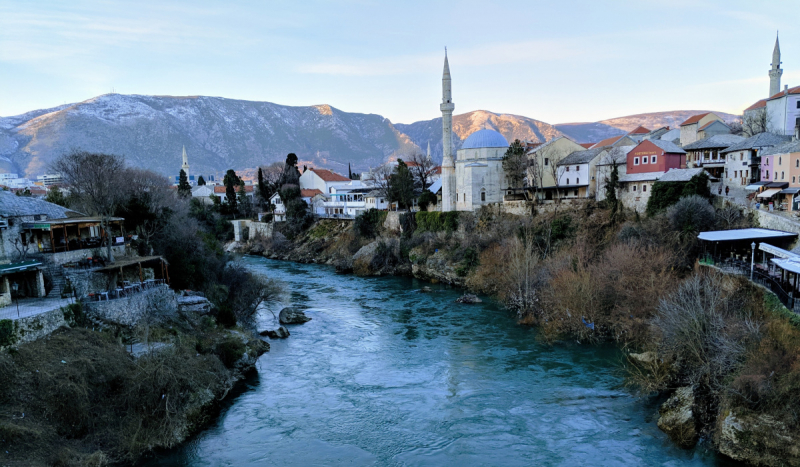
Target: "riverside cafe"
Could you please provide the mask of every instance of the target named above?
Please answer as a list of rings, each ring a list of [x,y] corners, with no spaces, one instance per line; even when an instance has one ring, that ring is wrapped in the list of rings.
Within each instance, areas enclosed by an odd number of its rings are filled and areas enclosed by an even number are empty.
[[[800,285],[800,255],[789,250],[798,237],[796,233],[759,228],[730,230],[701,232],[698,237],[702,245],[702,252],[699,260],[700,264],[712,265],[722,268],[732,268],[748,274],[751,269],[757,277],[778,285],[784,294],[778,294],[784,303],[795,295]],[[773,286],[773,291],[777,292]]]
[[[55,219],[24,223],[22,228],[30,233],[30,241],[38,246],[39,252],[52,253],[64,252],[85,249],[99,248],[106,245],[107,234],[101,226],[101,219],[97,217],[69,217],[71,218]],[[125,244],[121,224],[125,219],[112,216],[109,220],[109,228],[112,245]]]

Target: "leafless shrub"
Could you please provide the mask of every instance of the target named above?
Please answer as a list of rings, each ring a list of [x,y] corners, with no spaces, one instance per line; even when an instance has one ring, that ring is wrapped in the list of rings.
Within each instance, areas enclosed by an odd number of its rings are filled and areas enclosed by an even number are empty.
[[[268,305],[280,301],[285,291],[283,284],[276,280],[251,271],[239,263],[230,263],[224,270],[222,284],[228,288],[227,303],[236,318],[236,322],[245,327],[254,327],[259,307]]]
[[[758,325],[748,317],[740,315],[741,303],[736,303],[722,276],[717,274],[703,275],[696,274],[684,281],[675,292],[660,302],[657,313],[652,322],[660,335],[659,353],[672,359],[683,383],[706,388],[713,394],[720,394],[724,389],[723,380],[740,366],[748,343],[758,338]]]

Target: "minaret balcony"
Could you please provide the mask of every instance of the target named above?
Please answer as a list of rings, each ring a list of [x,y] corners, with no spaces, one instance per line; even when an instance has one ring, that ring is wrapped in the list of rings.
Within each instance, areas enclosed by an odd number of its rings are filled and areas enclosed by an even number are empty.
[[[451,113],[454,109],[454,103],[450,102],[451,103],[442,103],[440,106],[440,110],[443,112],[450,111]]]

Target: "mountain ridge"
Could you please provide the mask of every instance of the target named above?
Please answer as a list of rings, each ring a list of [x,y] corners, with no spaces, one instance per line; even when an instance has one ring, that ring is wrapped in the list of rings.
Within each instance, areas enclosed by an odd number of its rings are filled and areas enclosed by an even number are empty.
[[[440,161],[442,153],[441,117],[406,124],[394,123],[382,115],[346,112],[327,104],[304,106],[287,106],[275,103],[206,96],[165,96],[105,94],[80,102],[30,111],[16,116],[0,117],[0,170],[33,176],[43,173],[54,159],[73,148],[124,155],[130,164],[154,170],[167,175],[175,175],[180,168],[182,146],[186,146],[192,174],[221,174],[229,168],[244,169],[283,160],[288,152],[293,152],[305,163],[344,172],[351,163],[354,170],[365,170],[386,160],[407,157],[415,153],[424,153],[429,141],[434,161]],[[640,124],[655,130],[664,122],[674,122],[698,111],[674,111],[632,115],[597,122],[552,124],[521,115],[478,110],[453,116],[453,148],[458,149],[469,134],[486,127],[502,133],[509,142],[515,140],[542,141],[565,135],[579,142],[593,142],[626,132]],[[716,112],[728,120],[737,116]]]

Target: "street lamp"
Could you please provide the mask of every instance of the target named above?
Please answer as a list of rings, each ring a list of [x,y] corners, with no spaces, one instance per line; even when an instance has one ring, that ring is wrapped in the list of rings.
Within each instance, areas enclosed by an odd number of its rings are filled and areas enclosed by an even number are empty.
[[[750,244],[752,249],[751,254],[751,265],[750,278],[751,282],[753,280],[754,266],[754,256],[756,245],[755,241]]]
[[[12,293],[12,298],[13,300],[15,294],[16,296],[19,289],[19,285],[17,282],[13,282],[11,286],[13,294]],[[18,300],[18,297],[17,295],[16,304],[16,305],[18,313],[18,319],[20,316]]]

